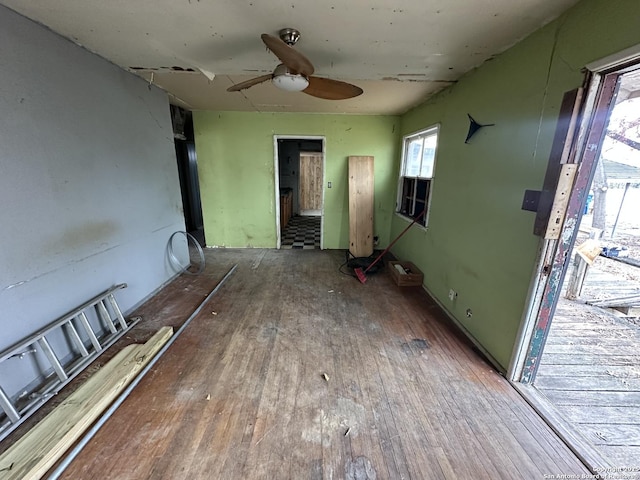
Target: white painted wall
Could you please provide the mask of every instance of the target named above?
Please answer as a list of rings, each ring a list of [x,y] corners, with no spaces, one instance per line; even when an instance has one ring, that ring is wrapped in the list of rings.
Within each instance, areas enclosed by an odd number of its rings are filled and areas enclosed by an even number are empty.
[[[166,244],[172,232],[185,229],[168,102],[163,92],[140,79],[0,5],[0,352],[6,348],[114,284],[125,282],[130,286],[115,295],[125,312],[147,297],[175,274],[166,258]],[[9,360],[0,365],[0,377],[25,375],[18,367],[19,360]],[[186,256],[186,247],[179,252]]]

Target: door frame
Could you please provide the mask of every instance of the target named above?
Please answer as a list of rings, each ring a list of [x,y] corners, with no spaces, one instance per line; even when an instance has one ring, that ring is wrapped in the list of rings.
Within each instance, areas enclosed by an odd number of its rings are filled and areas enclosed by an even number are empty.
[[[569,200],[564,214],[561,232],[558,238],[542,240],[520,329],[514,346],[514,350],[506,377],[514,383],[526,385],[533,384],[539,361],[543,351],[562,286],[586,201],[600,155],[603,138],[617,90],[619,77],[631,70],[637,69],[640,64],[640,44],[630,48],[587,65],[586,69],[591,76],[583,102],[577,132],[568,163],[577,163],[578,170],[569,193]]]
[[[322,194],[321,223],[320,250],[324,249],[325,198],[326,168],[326,137],[315,135],[297,135],[273,134],[274,160],[274,186],[275,208],[276,244],[277,249],[281,248],[280,208],[280,190],[278,140],[322,140]]]
[[[199,177],[199,172],[193,126],[192,112],[171,105],[172,121],[174,129],[174,143],[181,194],[185,224],[185,231],[193,235],[203,248],[206,244]]]

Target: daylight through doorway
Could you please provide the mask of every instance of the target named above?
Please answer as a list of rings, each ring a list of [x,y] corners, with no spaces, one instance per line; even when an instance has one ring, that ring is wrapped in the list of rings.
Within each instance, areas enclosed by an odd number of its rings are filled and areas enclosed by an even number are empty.
[[[517,386],[586,464],[596,471],[614,467],[631,468],[640,456],[640,331],[636,306],[640,307],[640,218],[633,202],[640,201],[640,102],[640,69],[627,63],[623,67],[611,68],[594,75],[581,110],[582,121],[576,135],[568,134],[563,162],[577,164],[575,178],[564,190],[560,182],[555,196],[567,195],[568,203],[557,236],[545,234],[537,285],[532,291],[529,320],[534,322],[528,333],[526,323],[522,333],[523,349],[515,358],[510,373]],[[634,472],[629,478],[639,478],[640,472]]]
[[[640,70],[620,75],[616,95],[574,244],[568,268],[536,375],[533,381],[535,388],[551,402],[561,416],[606,460],[617,466],[631,466],[640,456],[640,442],[637,435],[640,430],[640,332],[640,219],[637,208],[640,203]]]

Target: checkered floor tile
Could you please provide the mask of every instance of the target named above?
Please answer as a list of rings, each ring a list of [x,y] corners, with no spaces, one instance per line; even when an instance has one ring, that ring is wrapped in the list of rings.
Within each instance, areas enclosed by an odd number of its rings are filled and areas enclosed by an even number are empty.
[[[321,216],[294,216],[289,221],[282,234],[281,245],[281,249],[320,249],[320,229]]]

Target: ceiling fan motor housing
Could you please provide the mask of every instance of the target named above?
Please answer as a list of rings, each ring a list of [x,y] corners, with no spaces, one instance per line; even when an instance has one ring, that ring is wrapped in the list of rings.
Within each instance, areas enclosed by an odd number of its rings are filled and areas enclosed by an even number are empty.
[[[295,45],[300,38],[300,33],[298,30],[291,28],[287,28],[280,30],[279,35],[281,40],[282,40],[290,46]]]

